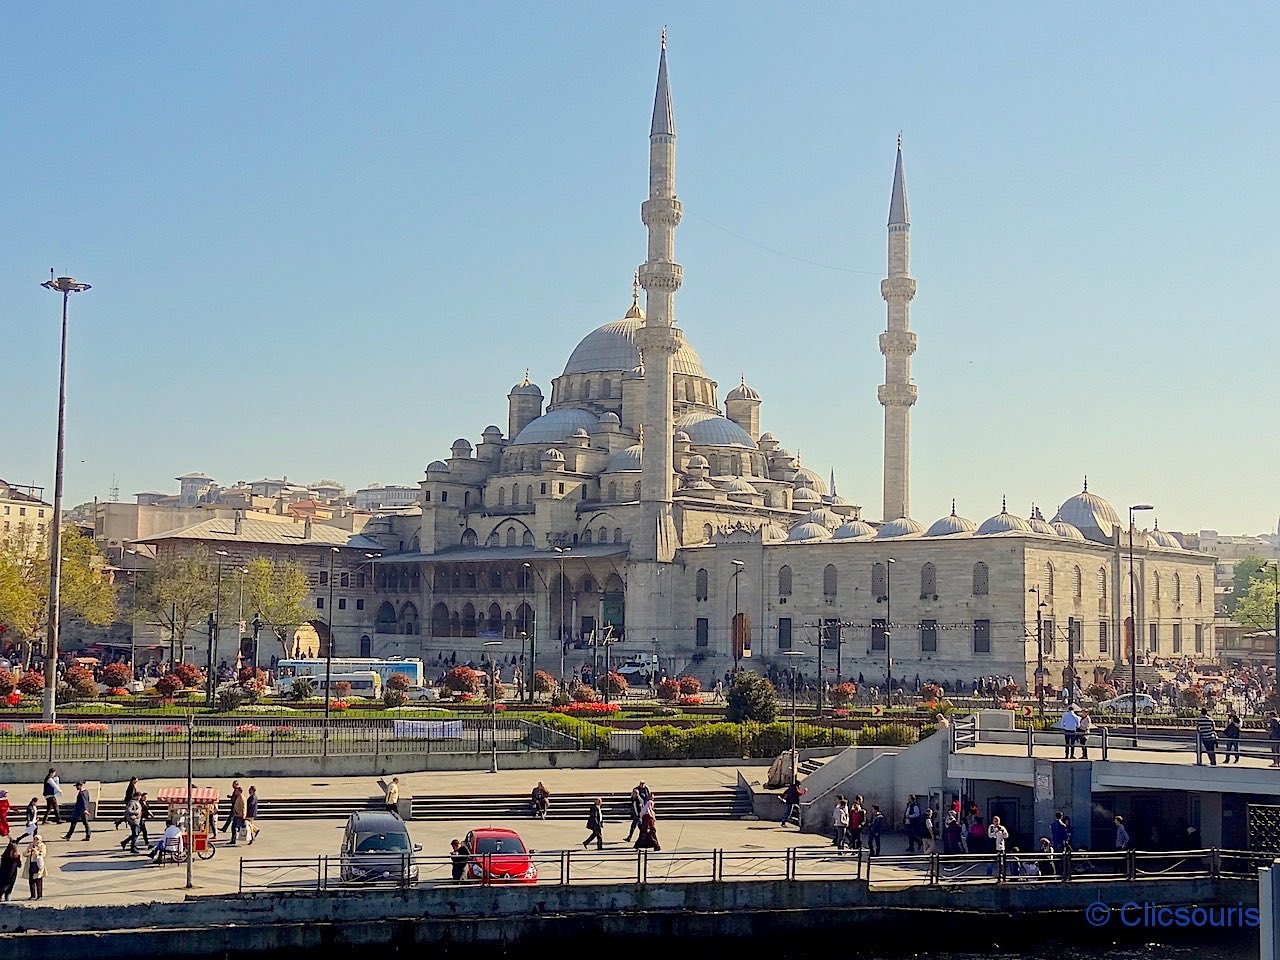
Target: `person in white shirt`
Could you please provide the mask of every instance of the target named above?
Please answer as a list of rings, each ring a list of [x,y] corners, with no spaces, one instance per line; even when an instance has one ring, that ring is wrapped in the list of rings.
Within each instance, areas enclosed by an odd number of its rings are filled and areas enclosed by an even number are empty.
[[[1006,845],[1010,835],[1009,831],[1001,822],[999,816],[992,816],[988,831],[988,836],[993,841],[995,852],[1000,856],[1006,852]]]
[[[185,849],[185,840],[181,826],[175,822],[170,821],[160,839],[150,853],[150,857],[154,862],[159,863],[165,849],[172,841],[176,840],[178,851]]]
[[[1118,815],[1113,819],[1116,827],[1115,840],[1115,849],[1118,851],[1127,851],[1130,847],[1131,843],[1130,836],[1124,824],[1123,817]]]
[[[1070,704],[1058,725],[1064,734],[1065,759],[1074,759],[1077,737],[1077,731],[1079,724],[1079,718],[1074,704]]]

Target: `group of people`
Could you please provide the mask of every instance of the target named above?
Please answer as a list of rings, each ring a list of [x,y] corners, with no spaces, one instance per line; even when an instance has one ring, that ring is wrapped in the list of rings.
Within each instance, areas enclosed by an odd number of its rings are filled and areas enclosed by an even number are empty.
[[[886,820],[878,805],[872,804],[869,811],[865,808],[863,795],[856,795],[851,803],[845,796],[841,795],[837,797],[833,818],[834,832],[833,845],[842,853],[846,850],[859,854],[863,848],[863,833],[866,832],[868,853],[872,856],[879,856],[881,847],[881,840]]]
[[[653,792],[642,779],[632,790],[629,798],[630,828],[624,842],[634,842],[636,849],[661,849],[656,830],[656,816]],[[586,821],[588,835],[582,844],[585,849],[594,843],[597,849],[604,849],[603,829],[605,825],[603,798],[597,797],[589,804]],[[543,782],[539,781],[532,790],[530,796],[530,812],[535,819],[545,819],[551,802],[551,793]]]

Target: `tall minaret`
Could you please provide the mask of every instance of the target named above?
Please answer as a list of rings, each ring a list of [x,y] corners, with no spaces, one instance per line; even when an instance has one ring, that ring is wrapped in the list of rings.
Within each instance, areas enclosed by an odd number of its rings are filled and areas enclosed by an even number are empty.
[[[878,397],[885,410],[883,481],[883,518],[887,521],[910,516],[910,410],[917,398],[917,388],[911,381],[910,365],[917,341],[916,334],[910,331],[910,304],[916,292],[916,282],[910,275],[909,215],[902,158],[902,139],[899,135],[888,225],[888,276],[881,282],[881,293],[887,304],[887,330],[879,336],[880,351],[885,357],[885,381],[878,389]]]
[[[639,282],[646,292],[645,322],[635,335],[636,346],[643,352],[646,380],[640,525],[630,549],[633,560],[670,563],[678,545],[672,512],[674,423],[672,361],[683,339],[675,324],[675,293],[682,283],[682,267],[674,261],[676,227],[681,218],[681,205],[675,195],[675,127],[667,73],[666,34],[664,29],[650,137],[649,197],[642,205],[642,219],[648,230],[648,258],[638,269]]]

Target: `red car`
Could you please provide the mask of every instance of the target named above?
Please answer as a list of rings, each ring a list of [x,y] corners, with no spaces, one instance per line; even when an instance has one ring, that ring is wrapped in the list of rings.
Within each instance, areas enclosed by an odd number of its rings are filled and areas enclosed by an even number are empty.
[[[536,883],[538,877],[537,868],[530,856],[536,851],[527,849],[519,834],[512,830],[491,827],[474,829],[466,835],[465,842],[473,855],[463,875],[466,880],[487,883]]]

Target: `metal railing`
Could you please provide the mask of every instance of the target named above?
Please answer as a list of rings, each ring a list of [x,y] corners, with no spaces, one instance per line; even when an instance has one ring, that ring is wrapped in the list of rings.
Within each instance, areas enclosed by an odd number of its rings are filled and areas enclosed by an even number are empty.
[[[871,885],[938,885],[1208,879],[1255,879],[1258,868],[1273,862],[1273,854],[1229,850],[1077,852],[1026,854],[927,854],[871,857],[867,851],[842,851],[826,848],[791,848],[780,851],[711,850],[707,851],[593,851],[565,850],[530,852],[527,862],[536,868],[536,878],[494,877],[494,862],[501,859],[500,872],[510,869],[513,854],[471,856],[465,862],[463,879],[455,881],[452,856],[403,855],[378,880],[352,879],[351,858],[338,856],[291,859],[240,859],[238,893],[293,890],[330,890],[354,893],[374,887],[507,885],[511,883],[556,886],[583,884],[696,882],[817,881],[861,880]]]

